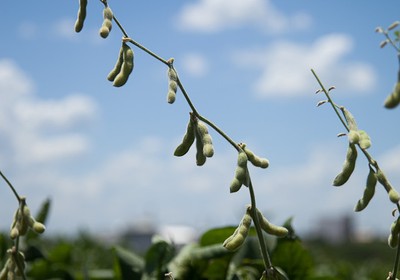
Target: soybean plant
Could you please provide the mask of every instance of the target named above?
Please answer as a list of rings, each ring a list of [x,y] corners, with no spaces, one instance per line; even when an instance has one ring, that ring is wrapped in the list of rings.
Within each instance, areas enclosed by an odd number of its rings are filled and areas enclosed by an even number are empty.
[[[398,58],[399,62],[399,68],[396,82],[392,92],[388,95],[384,102],[384,106],[389,109],[397,107],[400,102],[400,30],[395,29],[400,25],[400,21],[395,21],[385,29],[381,27],[376,27],[375,31],[384,35],[386,40],[381,41],[380,46],[382,48],[389,44],[394,48],[397,53]],[[394,38],[392,38],[390,32],[393,32]]]
[[[46,230],[44,224],[38,221],[32,216],[25,197],[19,195],[14,187],[3,173],[0,170],[0,175],[10,188],[18,202],[18,207],[14,215],[9,235],[15,244],[7,250],[8,258],[4,266],[0,272],[0,280],[16,279],[19,277],[25,280],[26,279],[25,270],[26,263],[24,254],[20,251],[20,237],[27,235],[30,229],[37,233],[42,233]]]
[[[348,140],[348,147],[344,163],[340,172],[333,180],[333,186],[339,187],[345,184],[353,173],[358,155],[358,149],[367,158],[369,171],[366,180],[366,185],[362,196],[357,202],[353,211],[359,212],[365,209],[375,194],[375,188],[378,181],[384,188],[388,195],[389,201],[395,205],[397,211],[400,212],[400,196],[389,181],[377,162],[370,154],[367,150],[371,147],[371,140],[367,132],[358,128],[356,121],[354,117],[346,107],[337,105],[331,98],[330,93],[336,87],[331,87],[327,90],[322,83],[314,70],[311,70],[321,89],[317,90],[317,93],[323,92],[328,99],[318,102],[317,106],[329,103],[346,130],[346,132],[338,134],[338,136],[347,136]],[[400,216],[391,225],[390,233],[388,239],[388,245],[393,248],[397,248],[393,269],[389,274],[388,280],[392,280],[396,279],[400,257],[399,235],[400,233]]]
[[[119,28],[123,35],[121,48],[118,55],[117,62],[106,78],[114,83],[112,84],[117,87],[122,86],[126,83],[133,69],[133,64],[134,54],[128,44],[132,44],[154,58],[167,66],[168,89],[167,94],[167,102],[172,105],[177,98],[178,88],[190,109],[189,120],[183,138],[181,142],[174,151],[174,155],[178,157],[184,156],[195,142],[196,156],[195,162],[197,166],[201,166],[205,164],[208,158],[211,158],[214,154],[214,149],[211,136],[209,131],[209,127],[227,141],[236,151],[238,156],[236,169],[233,180],[230,185],[230,193],[238,192],[244,184],[249,192],[251,203],[246,207],[244,216],[238,227],[229,238],[228,236],[222,245],[228,250],[237,250],[244,243],[252,221],[256,230],[264,265],[264,271],[260,279],[288,279],[282,272],[280,272],[272,265],[267,248],[263,231],[268,234],[282,237],[288,234],[288,230],[286,228],[274,225],[268,221],[256,207],[255,194],[247,162],[252,163],[255,167],[266,168],[270,165],[268,159],[260,157],[254,153],[243,143],[239,143],[234,141],[223,131],[211,121],[201,115],[192,102],[179,77],[178,73],[174,67],[174,58],[164,59],[137,42],[130,37],[109,7],[107,0],[99,0],[105,7],[103,14],[103,24],[100,30],[100,36],[106,38],[111,30],[111,23],[114,22]],[[82,28],[85,19],[87,0],[79,0],[79,7],[76,31],[79,32]]]

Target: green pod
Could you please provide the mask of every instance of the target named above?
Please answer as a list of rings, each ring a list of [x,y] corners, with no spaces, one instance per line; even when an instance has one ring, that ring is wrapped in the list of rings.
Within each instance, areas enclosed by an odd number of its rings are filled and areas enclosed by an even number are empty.
[[[237,167],[238,166],[245,168],[247,167],[247,164],[248,158],[245,152],[243,150],[238,153],[237,163]]]
[[[234,178],[231,183],[230,186],[230,193],[233,193],[239,191],[242,185],[243,185],[241,181],[240,181],[236,178]]]
[[[168,70],[167,74],[170,81],[174,81],[177,82],[178,78],[178,76],[175,69],[171,67],[169,67]]]
[[[391,233],[394,235],[399,235],[400,233],[400,222],[397,218],[396,221],[393,222],[391,226]]]
[[[32,229],[37,233],[43,233],[45,231],[46,227],[42,223],[35,221],[33,224]]]
[[[248,209],[247,209],[239,225],[231,236],[230,236],[223,242],[223,246],[230,251],[234,251],[240,248],[244,242],[248,234],[251,224],[252,220]]]
[[[203,155],[207,157],[212,157],[214,153],[214,151],[212,143],[212,139],[208,132],[207,126],[202,122],[198,121],[197,124],[196,128],[203,145]]]
[[[354,170],[356,164],[357,154],[357,150],[355,145],[350,143],[349,144],[345,161],[343,165],[342,170],[335,178],[333,182],[333,186],[340,186],[346,183],[350,177]]]
[[[395,86],[393,92],[389,95],[387,97],[384,102],[384,106],[389,109],[393,109],[393,108],[397,107],[400,102],[400,81],[398,81]]]
[[[108,25],[103,24],[100,29],[99,31],[99,35],[103,38],[105,38],[103,39],[107,38],[110,32],[110,29],[106,26]],[[110,22],[109,20],[106,21]]]
[[[204,145],[203,144],[201,135],[199,133],[198,129],[195,129],[196,150],[196,164],[199,166],[203,166],[206,161],[206,157],[203,152]],[[198,124],[197,125],[198,127]]]
[[[366,182],[366,186],[362,197],[357,203],[354,209],[354,211],[358,212],[361,211],[366,208],[373,197],[375,193],[375,189],[377,182],[377,178],[375,174],[375,172],[370,166],[369,174],[368,174]]]
[[[269,222],[261,212],[257,208],[256,211],[261,228],[267,233],[278,237],[283,237],[287,236],[288,232],[289,232],[287,228],[280,226],[275,225]]]
[[[344,106],[340,107],[341,111],[342,111],[348,125],[349,130],[353,130],[357,131],[358,129],[354,116],[350,113],[350,111],[345,108],[346,107],[342,107]]]
[[[167,102],[171,104],[174,103],[174,102],[176,98],[176,94],[178,87],[178,85],[177,80],[178,82],[177,74],[174,68],[173,67],[169,67],[167,73],[168,79],[169,79],[168,83],[168,87]]]
[[[100,29],[99,33],[102,38],[107,38],[112,28],[112,25],[113,13],[109,7],[108,6],[104,8],[103,13],[103,23]]]
[[[240,167],[242,166],[237,166],[237,167],[235,171],[235,178],[244,184],[247,177],[247,173],[246,168]]]
[[[353,144],[358,144],[360,140],[360,135],[358,131],[354,130],[350,130],[348,134],[348,138],[350,143]]]
[[[384,187],[387,192],[389,196],[390,201],[396,204],[397,203],[399,202],[400,198],[400,197],[397,191],[393,188],[391,184],[388,180],[386,176],[382,171],[382,170],[378,168],[376,172],[376,176],[379,183]]]
[[[371,145],[371,140],[368,134],[363,130],[359,130],[358,132],[360,136],[359,145],[361,149],[368,149]]]
[[[188,152],[194,141],[195,137],[194,124],[192,120],[193,119],[190,119],[187,125],[187,129],[185,134],[180,145],[176,148],[174,152],[174,156],[178,156],[179,157],[184,155]]]
[[[398,219],[392,223],[391,226],[391,232],[388,239],[388,243],[390,247],[395,248],[398,246],[399,242],[400,227],[400,223]]]
[[[77,20],[76,20],[74,28],[75,28],[75,32],[79,33],[83,28],[83,27],[87,12],[86,10],[87,6],[87,0],[80,0],[79,3],[79,7],[77,15]]]
[[[121,46],[118,57],[117,61],[114,67],[110,72],[107,77],[108,80],[110,81],[114,81],[115,78],[121,70],[123,62],[123,54],[124,50],[123,46]]]
[[[396,235],[390,234],[388,238],[388,245],[392,248],[396,248],[398,246],[399,240],[398,235]]]
[[[111,21],[113,18],[113,13],[111,9],[108,6],[104,8],[103,13],[103,19],[107,19]]]
[[[134,53],[132,49],[125,43],[124,42],[122,46],[123,48],[123,62],[121,67],[121,71],[118,73],[113,82],[114,87],[120,87],[124,85],[127,81],[134,67],[134,60],[133,62],[134,57]]]
[[[240,145],[246,154],[248,159],[254,166],[266,169],[269,165],[269,163],[268,159],[259,157],[252,152],[252,151],[245,146],[247,145],[243,143]]]
[[[203,136],[202,140],[204,145],[203,148],[203,154],[207,157],[212,157],[214,155],[214,151],[212,143],[212,139],[210,135],[208,134],[207,134]]]

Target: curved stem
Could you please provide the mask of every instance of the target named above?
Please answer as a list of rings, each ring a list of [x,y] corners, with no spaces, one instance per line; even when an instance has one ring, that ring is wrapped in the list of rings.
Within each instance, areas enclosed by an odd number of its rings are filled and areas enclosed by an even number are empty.
[[[4,180],[12,191],[19,202],[21,201],[21,199],[16,190],[10,182],[2,172],[0,170],[0,175]]]

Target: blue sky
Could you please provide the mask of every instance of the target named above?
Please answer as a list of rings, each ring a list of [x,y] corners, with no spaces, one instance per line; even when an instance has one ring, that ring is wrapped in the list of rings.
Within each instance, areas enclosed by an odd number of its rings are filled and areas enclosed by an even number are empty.
[[[352,179],[342,188],[332,188],[331,182],[341,168],[347,147],[346,138],[335,138],[343,129],[329,106],[315,107],[316,103],[324,97],[313,94],[318,86],[310,71],[313,67],[327,87],[335,84],[334,97],[337,103],[344,105],[355,115],[360,128],[369,132],[373,142],[371,153],[380,163],[395,186],[399,184],[400,155],[399,132],[395,125],[399,110],[386,111],[381,104],[395,83],[398,66],[394,49],[380,49],[379,44],[383,37],[373,31],[379,25],[386,27],[398,18],[398,3],[394,1],[286,1],[194,0],[163,3],[156,1],[110,1],[110,6],[131,37],[166,59],[173,57],[181,80],[200,113],[214,122],[237,142],[244,142],[256,153],[271,160],[268,170],[250,169],[259,207],[275,224],[293,215],[295,225],[302,233],[312,230],[322,216],[352,215],[361,231],[386,233],[390,227],[392,207],[383,188],[379,188],[370,206],[363,213],[353,213],[352,209],[362,194],[368,169],[366,161],[361,156]],[[0,167],[28,202],[33,212],[47,196],[54,201],[48,228],[49,233],[74,232],[80,229],[109,232],[151,219],[157,225],[190,225],[201,231],[209,227],[238,223],[249,199],[248,193],[243,189],[239,193],[229,194],[229,185],[235,169],[236,151],[211,129],[216,154],[201,168],[196,166],[193,151],[183,158],[174,157],[173,152],[183,136],[190,110],[179,93],[173,106],[166,102],[167,86],[166,67],[135,47],[135,68],[127,84],[121,88],[114,88],[106,78],[117,58],[122,35],[115,25],[108,38],[104,40],[97,34],[102,22],[102,3],[90,0],[84,30],[78,34],[73,29],[79,1],[48,1],[9,1],[3,5],[2,39],[0,49]],[[0,228],[8,228],[17,203],[4,183],[1,189]]]

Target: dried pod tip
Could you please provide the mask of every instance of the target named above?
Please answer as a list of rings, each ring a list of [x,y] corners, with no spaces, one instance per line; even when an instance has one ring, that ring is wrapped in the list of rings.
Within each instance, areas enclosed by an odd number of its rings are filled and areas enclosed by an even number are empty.
[[[315,94],[317,94],[321,92],[322,90],[323,89],[319,89],[317,90],[316,90]]]
[[[343,132],[338,134],[337,133],[337,137],[342,137],[347,135],[348,134]]]
[[[174,61],[174,58],[171,58],[167,60],[167,63],[170,65],[172,65]]]
[[[379,33],[383,33],[384,31],[382,27],[378,26],[377,28],[376,26],[375,32]]]
[[[334,89],[336,89],[336,87],[334,86],[332,86],[327,90],[330,91]]]
[[[321,100],[323,101],[319,101],[316,106],[318,107],[328,102],[328,100]]]

